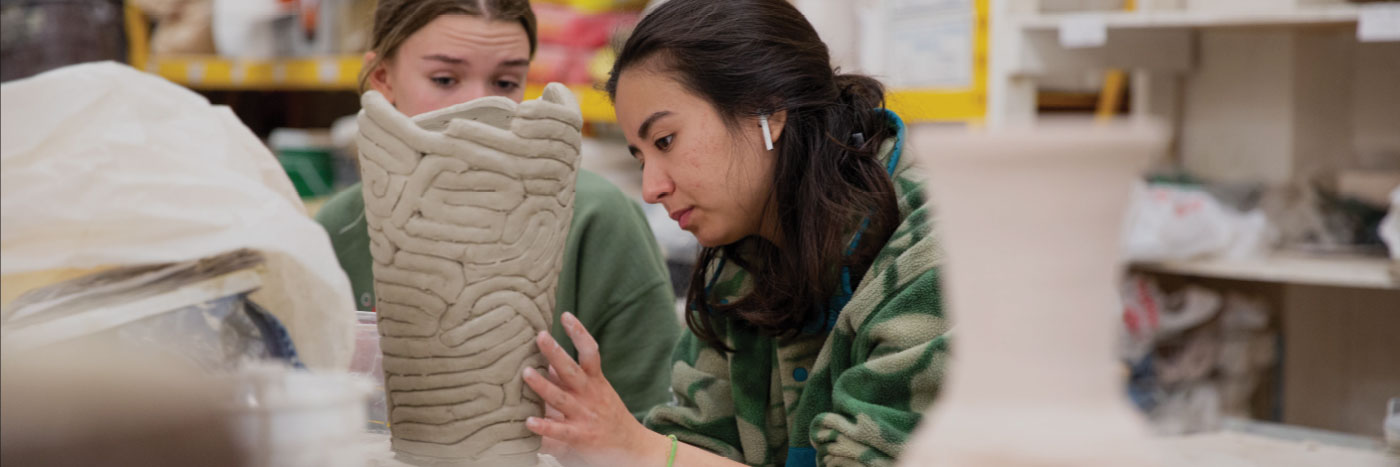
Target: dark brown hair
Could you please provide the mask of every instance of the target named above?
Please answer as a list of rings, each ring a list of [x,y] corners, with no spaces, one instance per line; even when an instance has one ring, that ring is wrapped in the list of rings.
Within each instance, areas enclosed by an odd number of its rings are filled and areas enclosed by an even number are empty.
[[[744,119],[786,110],[786,122],[776,150],[771,197],[776,203],[774,220],[783,249],[754,235],[726,246],[702,249],[690,281],[686,324],[698,337],[717,349],[728,350],[716,331],[732,316],[772,336],[795,333],[813,320],[825,320],[832,297],[839,290],[841,267],[849,267],[853,286],[861,278],[898,223],[899,214],[892,181],[877,156],[882,143],[893,135],[884,107],[884,86],[870,77],[841,73],[831,67],[828,49],[809,22],[786,0],[670,0],[649,13],[636,27],[618,54],[605,90],[615,99],[619,76],[629,68],[644,67],[670,75],[690,91],[712,104],[733,133]],[[752,276],[752,292],[732,303],[711,303],[707,293],[707,270],[721,255]],[[858,247],[847,256],[848,243],[864,218],[869,220]]]
[[[359,79],[359,91],[364,92],[367,88],[369,75],[383,62],[392,58],[402,43],[410,36],[439,16],[455,14],[484,17],[488,19],[506,21],[519,21],[527,33],[532,59],[537,47],[537,29],[536,18],[528,0],[379,0],[374,13],[370,50],[375,52],[375,58],[362,69]]]

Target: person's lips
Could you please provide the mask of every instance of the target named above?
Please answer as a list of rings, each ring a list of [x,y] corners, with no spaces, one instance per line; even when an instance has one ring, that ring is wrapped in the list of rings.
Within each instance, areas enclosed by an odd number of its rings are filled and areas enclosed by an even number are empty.
[[[686,208],[671,212],[669,217],[678,222],[680,228],[685,229],[689,227],[691,215],[693,208]]]

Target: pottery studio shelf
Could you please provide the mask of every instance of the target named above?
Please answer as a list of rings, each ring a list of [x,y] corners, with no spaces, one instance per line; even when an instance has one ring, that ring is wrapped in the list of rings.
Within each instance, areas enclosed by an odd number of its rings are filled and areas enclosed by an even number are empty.
[[[1394,262],[1386,258],[1350,256],[1322,256],[1286,253],[1275,253],[1265,257],[1244,259],[1203,259],[1137,263],[1134,267],[1146,271],[1197,277],[1218,278],[1250,281],[1376,289],[1400,290],[1400,283],[1394,275]]]
[[[1352,5],[1331,5],[1300,8],[1292,10],[1269,11],[1121,11],[1092,13],[1109,29],[1159,29],[1306,26],[1344,25],[1357,23],[1361,9]],[[1065,22],[1084,17],[1085,13],[1052,13],[1026,16],[1017,19],[1019,26],[1029,30],[1059,29]]]
[[[1277,2],[1276,8],[1233,8],[1212,5],[1199,9],[1165,10],[1058,12],[1037,12],[1036,7],[1049,0],[1028,0],[1010,3],[992,15],[999,15],[1001,26],[994,31],[992,56],[1000,59],[989,75],[988,124],[1020,123],[1034,119],[1037,78],[1054,76],[1080,76],[1087,71],[1120,70],[1136,71],[1131,89],[1134,115],[1160,117],[1174,122],[1170,114],[1178,113],[1180,78],[1219,66],[1204,59],[1222,48],[1197,36],[1202,32],[1239,31],[1290,33],[1300,31],[1330,31],[1359,28],[1370,18],[1379,18],[1375,30],[1387,28],[1396,2],[1365,5],[1347,4],[1337,1],[1331,4],[1288,7],[1283,4],[1308,2]],[[1215,80],[1229,82],[1253,82],[1248,75],[1234,80]],[[1066,44],[1072,37],[1076,45]]]
[[[284,90],[315,91],[356,91],[363,58],[358,55],[264,60],[236,59],[213,56],[182,56],[156,57],[149,61],[147,69],[171,81],[193,89],[210,91],[221,90],[273,91]],[[980,118],[984,105],[966,93],[911,89],[892,92],[888,99],[890,107],[910,122],[931,121],[961,121]],[[573,85],[569,87],[579,99],[582,113],[586,121],[598,123],[615,123],[616,119],[609,98],[602,92],[587,85]],[[543,86],[531,84],[526,89],[526,99],[538,98]]]

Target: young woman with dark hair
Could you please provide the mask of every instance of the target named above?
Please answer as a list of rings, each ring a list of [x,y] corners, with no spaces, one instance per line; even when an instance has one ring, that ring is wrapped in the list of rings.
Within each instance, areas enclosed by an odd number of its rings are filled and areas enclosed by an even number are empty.
[[[599,359],[583,326],[566,316],[565,327],[579,347],[578,363],[559,352],[548,335],[537,340],[552,364],[549,377],[526,371],[526,382],[561,413],[526,422],[533,431],[569,446],[575,454],[598,465],[659,465],[673,459],[676,465],[879,465],[892,463],[937,391],[946,359],[946,338],[937,278],[937,253],[922,187],[904,154],[904,127],[898,116],[884,108],[884,91],[879,81],[832,70],[826,46],[799,12],[784,0],[669,0],[643,19],[620,51],[607,87],[632,153],[641,163],[645,201],[662,204],[704,246],[688,292],[687,333],[673,354],[672,392],[677,402],[654,409],[641,425],[632,421],[600,374]]]

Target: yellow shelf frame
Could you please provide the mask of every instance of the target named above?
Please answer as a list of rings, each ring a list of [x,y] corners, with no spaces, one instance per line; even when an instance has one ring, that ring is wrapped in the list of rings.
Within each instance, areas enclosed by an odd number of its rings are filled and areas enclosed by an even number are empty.
[[[584,121],[594,123],[616,123],[616,116],[610,97],[604,92],[588,85],[570,85],[570,89],[578,100]],[[537,99],[543,91],[543,85],[529,84],[526,88],[525,99]]]
[[[358,91],[358,79],[363,60],[359,54],[314,58],[295,58],[268,60],[241,59],[213,56],[186,56],[146,57],[142,54],[133,54],[133,63],[176,83],[198,90],[274,90]],[[989,0],[975,0],[973,83],[969,87],[960,89],[893,89],[887,96],[887,105],[909,123],[930,122],[979,122],[985,117],[987,106],[987,87]],[[578,98],[584,120],[597,123],[615,123],[616,119],[611,102],[606,94],[590,86],[575,85],[570,87]],[[526,99],[539,97],[543,86],[527,85]]]
[[[987,86],[989,55],[990,0],[974,0],[972,84],[968,87],[947,89],[897,89],[887,94],[887,107],[899,114],[906,123],[935,122],[962,122],[979,123],[984,120],[987,112]]]
[[[645,0],[629,0],[625,1],[613,0],[536,0],[536,3],[542,3],[551,4],[569,7],[579,12],[592,14],[614,12],[622,12],[631,11],[638,12],[643,10],[647,3]]]
[[[147,69],[171,81],[194,89],[205,90],[297,90],[356,91],[358,87],[358,77],[362,64],[362,57],[357,54],[315,58],[296,58],[269,60],[243,59],[209,56],[177,56],[155,57],[148,65]]]

